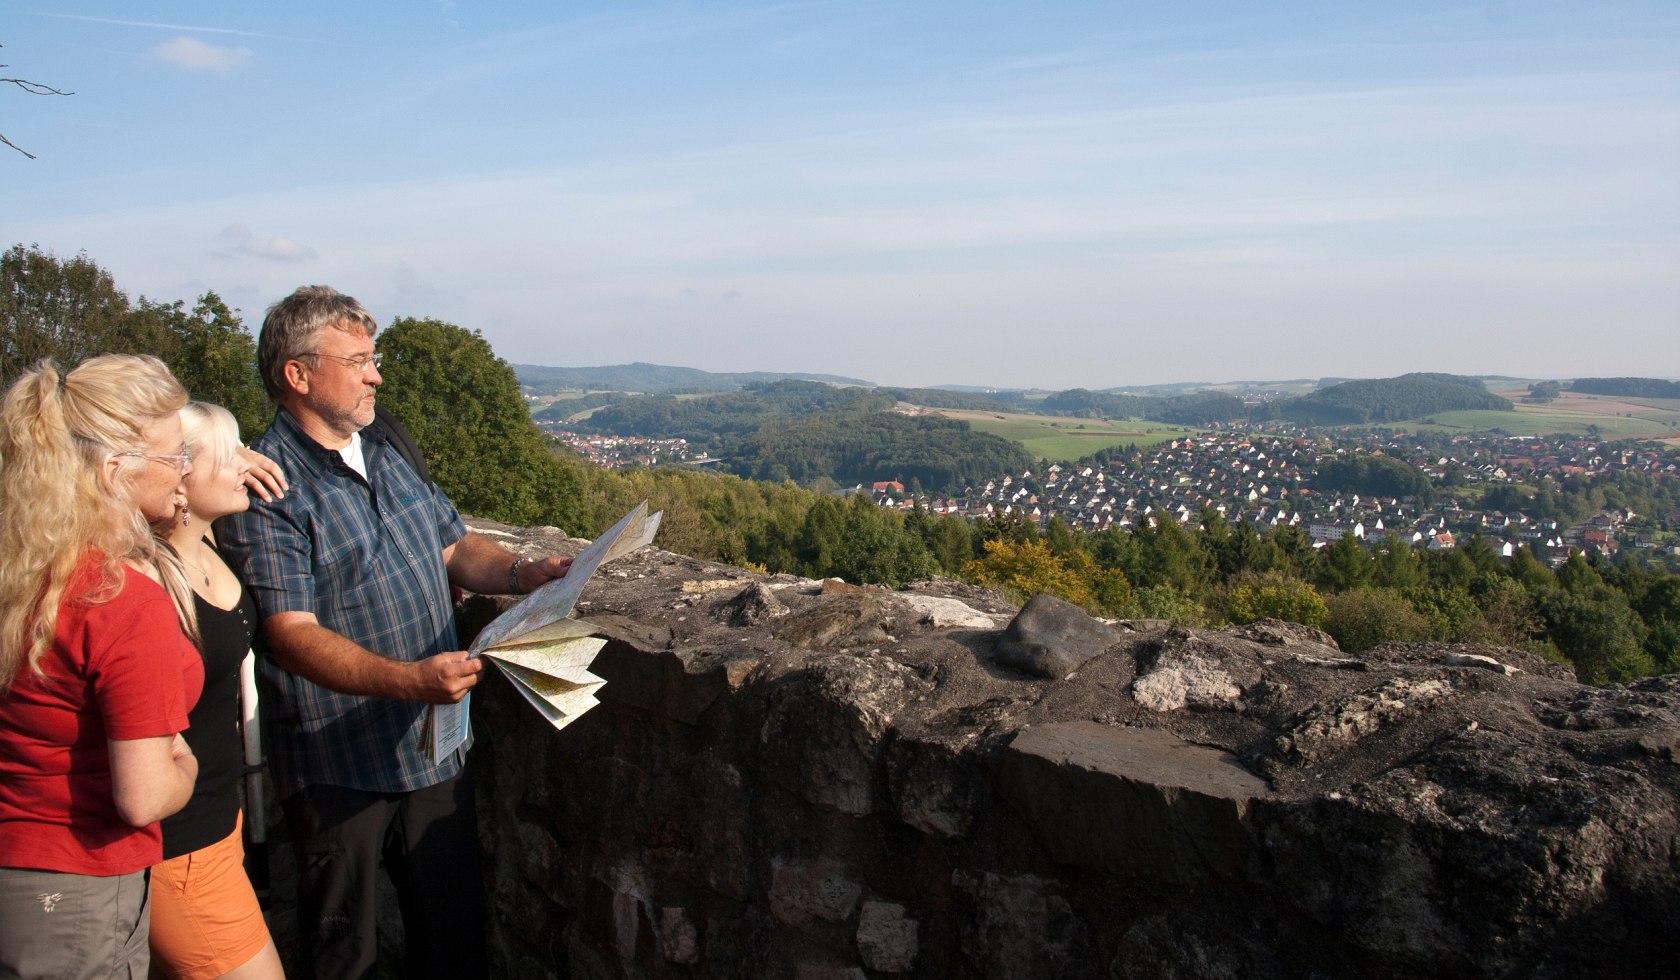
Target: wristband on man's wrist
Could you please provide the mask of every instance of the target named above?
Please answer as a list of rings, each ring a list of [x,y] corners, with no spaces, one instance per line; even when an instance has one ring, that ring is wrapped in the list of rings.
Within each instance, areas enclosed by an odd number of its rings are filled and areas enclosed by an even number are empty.
[[[508,591],[513,594],[517,594],[523,591],[520,587],[518,577],[520,566],[535,560],[528,556],[520,556],[513,561],[508,570]]]

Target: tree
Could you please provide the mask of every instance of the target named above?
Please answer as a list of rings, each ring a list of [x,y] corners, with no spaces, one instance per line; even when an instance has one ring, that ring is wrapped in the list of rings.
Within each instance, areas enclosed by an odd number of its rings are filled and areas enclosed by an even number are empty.
[[[436,482],[463,512],[518,525],[555,525],[584,536],[593,532],[578,463],[568,465],[557,457],[530,419],[513,370],[495,355],[480,333],[436,320],[398,317],[378,337],[378,347],[385,356],[380,400],[413,432]]]
[[[1618,592],[1598,597],[1556,588],[1542,596],[1538,604],[1548,627],[1548,635],[1560,652],[1574,664],[1578,678],[1584,683],[1626,682],[1651,673],[1656,666],[1639,644],[1637,619]]]
[[[54,358],[66,369],[91,356],[115,350],[132,350],[119,339],[131,307],[127,296],[117,288],[111,275],[83,254],[62,260],[37,246],[17,244],[0,256],[0,384],[8,386],[21,372],[43,358]]]
[[[1356,588],[1370,580],[1374,565],[1356,537],[1351,534],[1345,535],[1319,552],[1314,581],[1321,590],[1332,593],[1346,591]]]
[[[1087,552],[1076,549],[1064,555],[1057,555],[1046,542],[1038,540],[1019,542],[1000,539],[985,542],[983,557],[966,565],[965,575],[979,584],[1002,589],[1023,600],[1046,592],[1091,611],[1122,616],[1133,615],[1135,607],[1131,585],[1119,570],[1100,568]]]
[[[107,273],[85,255],[63,260],[34,246],[15,245],[0,256],[0,381],[6,384],[39,359],[51,357],[65,370],[99,353],[153,354],[164,361],[193,398],[226,406],[235,415],[246,438],[253,437],[266,423],[272,412],[256,371],[254,342],[238,317],[214,292],[205,293],[189,313],[181,301],[131,303]]]
[[[1421,584],[1426,579],[1422,564],[1417,555],[1395,531],[1389,530],[1385,536],[1382,548],[1375,557],[1373,573],[1371,581],[1375,586],[1397,589],[1402,589]]]
[[[843,512],[840,541],[833,551],[833,567],[822,574],[835,574],[850,582],[899,585],[904,582],[927,577],[935,571],[935,564],[919,537],[902,532],[897,513],[881,509],[865,495],[854,495]]]
[[[1197,596],[1211,581],[1212,569],[1211,562],[1194,537],[1165,511],[1157,511],[1140,522],[1134,534],[1137,546],[1138,570],[1135,580],[1153,586],[1167,586],[1182,595]]]
[[[181,301],[165,304],[142,300],[129,317],[123,342],[161,357],[193,398],[221,405],[234,414],[246,439],[254,438],[267,424],[273,412],[256,366],[256,344],[238,317],[214,292],[206,292],[189,313]]]

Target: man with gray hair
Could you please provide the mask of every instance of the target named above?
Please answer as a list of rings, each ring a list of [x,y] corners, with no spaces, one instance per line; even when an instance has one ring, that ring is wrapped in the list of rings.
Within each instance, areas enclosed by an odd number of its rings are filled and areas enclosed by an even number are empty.
[[[465,757],[471,738],[447,758],[432,759],[424,733],[427,705],[460,702],[479,679],[483,663],[458,648],[450,585],[482,593],[523,593],[567,573],[569,558],[523,559],[465,528],[454,506],[411,465],[374,409],[380,378],[374,319],[358,301],[326,286],[301,287],[268,310],[258,341],[259,370],[278,412],[253,448],[282,464],[292,486],[284,496],[223,520],[216,531],[259,606],[265,739],[299,865],[298,915],[305,976],[359,977],[371,970],[377,954],[375,880],[381,860],[399,894],[406,935],[407,976],[464,978],[484,976],[483,899],[473,792]]]

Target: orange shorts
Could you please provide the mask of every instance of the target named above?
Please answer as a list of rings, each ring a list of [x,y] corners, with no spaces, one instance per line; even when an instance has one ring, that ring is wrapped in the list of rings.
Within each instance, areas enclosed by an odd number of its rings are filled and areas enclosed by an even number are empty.
[[[150,940],[154,966],[167,972],[170,977],[191,979],[219,977],[254,957],[271,938],[253,889],[243,867],[242,813],[231,835],[214,844],[160,863],[151,869],[152,914]]]

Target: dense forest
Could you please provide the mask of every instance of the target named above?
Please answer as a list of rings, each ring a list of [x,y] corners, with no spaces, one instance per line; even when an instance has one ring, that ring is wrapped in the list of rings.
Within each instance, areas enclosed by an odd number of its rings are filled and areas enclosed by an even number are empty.
[[[1077,533],[1053,519],[1042,529],[1017,514],[978,521],[877,507],[866,495],[834,496],[795,485],[679,469],[608,471],[590,467],[563,446],[544,440],[524,410],[517,378],[478,332],[433,320],[398,317],[376,339],[385,359],[381,400],[413,429],[439,485],[470,514],[517,524],[548,523],[588,538],[642,498],[666,513],[657,544],[672,551],[769,571],[892,585],[940,574],[1004,590],[1019,599],[1051,592],[1101,615],[1211,626],[1274,617],[1323,628],[1351,655],[1383,642],[1466,642],[1524,647],[1569,664],[1588,682],[1620,681],[1680,668],[1680,577],[1633,561],[1602,563],[1575,553],[1555,572],[1521,549],[1508,562],[1478,536],[1454,550],[1418,553],[1393,535],[1367,549],[1350,536],[1319,550],[1299,527],[1227,524],[1208,511],[1193,528],[1159,514],[1131,530]],[[106,350],[151,351],[168,361],[195,395],[238,405],[247,439],[266,423],[267,411],[253,412],[249,397],[259,397],[252,338],[237,315],[208,292],[190,310],[183,304],[130,300],[86,257],[64,260],[20,245],[0,260],[1,383],[41,356],[69,363]],[[1523,500],[1524,507],[1578,512],[1620,499],[1674,499],[1674,488],[1642,485],[1631,476],[1538,487],[1549,500]],[[1353,468],[1349,480],[1400,479],[1400,472]],[[806,395],[791,387],[779,394],[795,401]]]
[[[1482,382],[1473,378],[1437,373],[1413,373],[1393,378],[1350,381],[1325,388],[1306,396],[1269,402],[1256,407],[1251,416],[1256,420],[1285,419],[1305,425],[1342,425],[1417,419],[1440,412],[1469,409],[1514,411],[1515,407],[1509,400],[1488,392]]]
[[[1044,414],[1095,418],[1136,418],[1187,425],[1207,425],[1244,418],[1249,410],[1240,398],[1222,392],[1212,391],[1162,397],[1099,392],[1082,389],[1071,389],[1046,397],[1037,409]]]
[[[1365,496],[1408,497],[1425,498],[1432,487],[1427,475],[1417,468],[1403,461],[1366,454],[1330,455],[1318,459],[1314,489],[1357,493]]]
[[[1569,386],[1571,390],[1582,393],[1631,397],[1680,398],[1680,382],[1652,378],[1623,377],[1619,378],[1577,378]]]
[[[895,480],[921,491],[940,492],[978,483],[1004,472],[1018,472],[1034,463],[1018,443],[972,430],[966,422],[876,412],[853,416],[813,415],[777,419],[766,423],[733,447],[725,466],[741,477],[774,481],[791,480],[804,485],[831,482],[843,486]]]
[[[728,471],[744,477],[805,484],[842,485],[894,480],[942,493],[1000,472],[1020,469],[1031,462],[1019,445],[1003,438],[971,430],[967,423],[943,419],[915,418],[893,413],[897,390],[839,387],[806,381],[786,380],[749,385],[742,391],[696,397],[644,396],[606,405],[572,427],[585,432],[683,439],[706,446]]]

